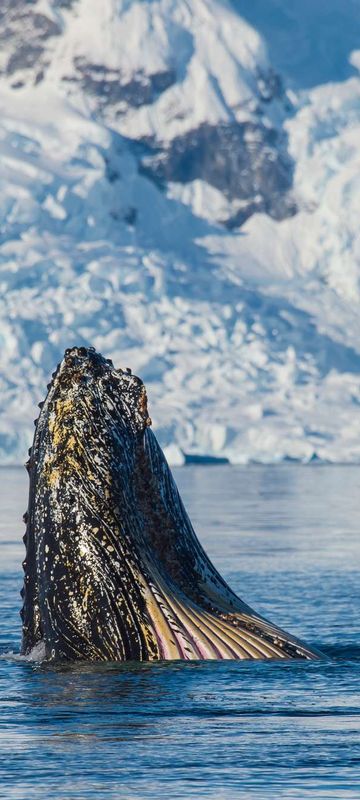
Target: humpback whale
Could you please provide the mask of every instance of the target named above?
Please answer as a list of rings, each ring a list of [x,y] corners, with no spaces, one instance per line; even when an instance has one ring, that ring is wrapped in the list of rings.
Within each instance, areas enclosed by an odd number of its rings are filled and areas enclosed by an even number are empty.
[[[54,373],[37,422],[27,465],[30,480],[28,509],[23,518],[26,523],[22,620],[23,629],[21,653],[25,655],[40,647],[46,660],[127,661],[226,659],[317,659],[321,654],[253,611],[230,588],[211,563],[196,536],[163,453],[150,427],[146,391],[143,382],[129,370],[117,369],[92,348],[76,347],[66,350],[64,357]]]

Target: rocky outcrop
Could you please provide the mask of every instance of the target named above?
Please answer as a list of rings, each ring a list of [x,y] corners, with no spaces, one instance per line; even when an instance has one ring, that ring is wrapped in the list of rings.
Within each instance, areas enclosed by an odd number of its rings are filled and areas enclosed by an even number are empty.
[[[198,179],[203,180],[223,193],[227,199],[241,201],[241,208],[223,222],[230,229],[241,225],[252,213],[263,211],[275,219],[282,219],[295,213],[296,209],[295,203],[291,195],[293,168],[292,162],[286,151],[286,140],[273,128],[267,128],[262,123],[232,123],[228,124],[210,125],[205,123],[197,129],[173,139],[169,144],[155,150],[154,155],[144,157],[141,163],[143,173],[165,186],[167,181],[186,183]]]
[[[39,82],[43,77],[44,71],[47,61],[45,57],[48,39],[61,34],[61,26],[54,18],[50,18],[37,9],[37,2],[33,0],[26,2],[22,0],[4,0],[0,7],[0,45],[5,52],[3,58],[2,71],[12,80],[12,85],[16,88],[22,85],[24,81],[22,73],[31,70],[30,80],[35,83]]]

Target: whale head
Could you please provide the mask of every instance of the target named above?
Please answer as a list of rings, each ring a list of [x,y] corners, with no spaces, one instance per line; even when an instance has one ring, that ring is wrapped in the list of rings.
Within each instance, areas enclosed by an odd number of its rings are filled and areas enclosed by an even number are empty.
[[[137,474],[144,449],[144,431],[152,423],[148,415],[146,392],[142,381],[127,370],[117,369],[92,348],[76,347],[67,350],[52,379],[36,425],[34,440],[27,466],[30,477],[29,505],[27,519],[23,620],[23,652],[28,652],[40,641],[44,642],[47,657],[96,659],[141,658],[156,651],[143,616],[144,604],[136,548],[142,546],[137,542],[136,513]],[[129,543],[129,530],[135,541]]]
[[[235,595],[208,559],[195,534],[164,456],[150,428],[146,392],[142,381],[128,370],[117,369],[92,348],[77,347],[67,350],[53,376],[35,428],[34,440],[27,466],[30,478],[29,501],[26,522],[22,620],[23,624],[22,653],[27,654],[41,647],[46,659],[102,661],[181,659],[317,658],[320,654],[260,616]]]

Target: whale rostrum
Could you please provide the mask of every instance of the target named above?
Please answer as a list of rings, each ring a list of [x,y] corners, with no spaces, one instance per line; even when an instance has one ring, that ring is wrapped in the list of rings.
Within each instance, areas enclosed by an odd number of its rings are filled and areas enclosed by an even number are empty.
[[[184,659],[317,659],[321,654],[258,615],[235,594],[212,565],[195,534],[160,446],[151,430],[145,386],[129,369],[117,369],[92,348],[77,347],[67,350],[52,379],[36,425],[33,443],[27,465],[30,481],[28,510],[24,516],[26,524],[22,620],[23,624],[22,653],[26,655],[42,645],[46,660],[135,661]]]

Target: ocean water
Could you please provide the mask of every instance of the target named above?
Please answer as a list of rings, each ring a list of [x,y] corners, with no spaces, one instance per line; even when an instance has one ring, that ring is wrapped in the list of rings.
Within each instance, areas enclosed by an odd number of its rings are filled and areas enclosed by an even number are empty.
[[[0,469],[0,797],[21,800],[61,800],[153,798],[215,798],[219,800],[238,798],[360,799],[360,639],[359,635],[360,497],[360,467],[297,466],[292,464],[278,466],[229,467],[188,467],[174,471],[176,479],[201,541],[218,568],[234,588],[250,605],[324,651],[329,658],[321,662],[173,662],[153,664],[127,664],[50,666],[29,663],[17,657],[20,641],[19,611],[23,553],[21,516],[26,507],[27,477],[24,469]]]

